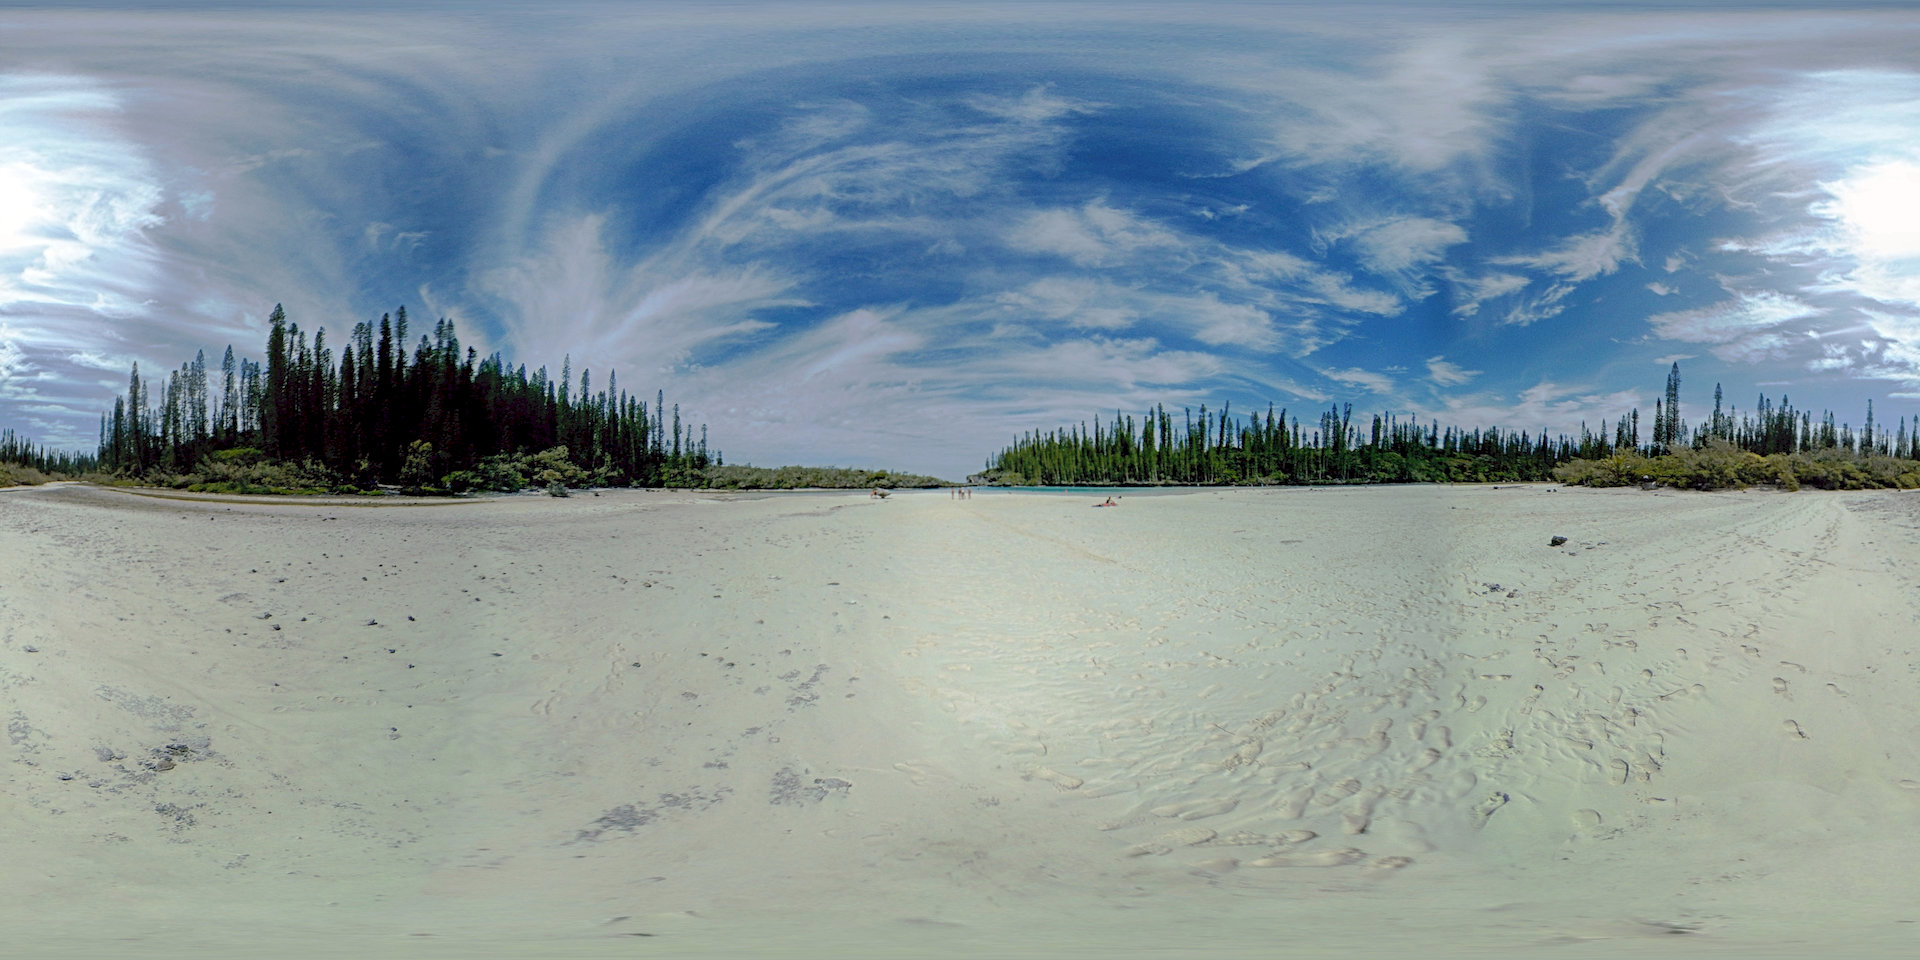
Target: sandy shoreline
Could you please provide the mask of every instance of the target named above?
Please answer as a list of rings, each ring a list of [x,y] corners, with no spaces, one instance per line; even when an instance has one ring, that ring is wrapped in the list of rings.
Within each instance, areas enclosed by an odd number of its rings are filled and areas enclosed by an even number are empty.
[[[715,495],[646,493],[504,498],[429,509],[335,510],[336,504],[158,499],[77,485],[0,495],[0,666],[12,760],[0,791],[5,881],[0,930],[38,955],[251,955],[273,942],[304,956],[951,955],[1388,956],[1903,955],[1916,938],[1920,800],[1919,496],[1908,494],[1674,494],[1525,487],[1215,490],[1129,499],[1116,511],[1058,495]]]

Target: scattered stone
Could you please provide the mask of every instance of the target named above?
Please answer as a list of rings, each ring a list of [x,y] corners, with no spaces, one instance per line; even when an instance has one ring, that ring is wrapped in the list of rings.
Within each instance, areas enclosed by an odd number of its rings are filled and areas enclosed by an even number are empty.
[[[1564,536],[1553,536],[1550,540],[1550,546],[1558,547],[1568,543],[1568,538]]]

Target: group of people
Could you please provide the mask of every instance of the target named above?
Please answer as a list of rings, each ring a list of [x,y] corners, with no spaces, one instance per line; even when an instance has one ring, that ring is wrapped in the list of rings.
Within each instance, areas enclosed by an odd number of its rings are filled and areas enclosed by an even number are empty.
[[[950,499],[971,499],[972,487],[955,487],[950,489]]]

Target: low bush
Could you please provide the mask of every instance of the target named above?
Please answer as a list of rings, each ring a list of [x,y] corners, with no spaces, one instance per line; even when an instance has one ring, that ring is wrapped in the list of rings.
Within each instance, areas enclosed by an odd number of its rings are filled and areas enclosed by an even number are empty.
[[[15,463],[0,463],[0,487],[19,485],[38,485],[48,482],[54,478],[33,467]]]
[[[739,465],[709,466],[705,471],[689,474],[687,486],[702,486],[720,489],[888,489],[933,488],[949,486],[947,482],[928,476],[894,473],[889,471],[851,468],[785,466],[774,469]]]
[[[1601,460],[1571,460],[1554,468],[1555,478],[1566,484],[1602,487],[1632,485],[1648,479],[1663,486],[1703,490],[1737,489],[1755,485],[1774,486],[1790,491],[1808,487],[1829,490],[1854,490],[1887,488],[1920,489],[1920,462],[1881,456],[1862,457],[1838,448],[1761,456],[1715,438],[1701,448],[1686,448],[1650,458],[1636,453],[1619,453]]]

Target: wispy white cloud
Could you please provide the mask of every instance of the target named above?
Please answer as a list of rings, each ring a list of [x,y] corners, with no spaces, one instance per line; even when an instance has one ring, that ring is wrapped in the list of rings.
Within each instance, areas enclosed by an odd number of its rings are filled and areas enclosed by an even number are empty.
[[[1920,389],[1920,316],[1883,310],[1860,309],[1859,313],[1864,317],[1879,341],[1871,346],[1878,349],[1878,361],[1864,371],[1876,379],[1894,380],[1910,388]]]
[[[1658,314],[1647,319],[1655,334],[1666,339],[1719,345],[1732,344],[1788,323],[1818,316],[1821,310],[1789,295],[1765,290],[1739,294],[1732,299],[1703,308]]]
[[[613,365],[656,372],[696,360],[699,349],[767,330],[772,324],[754,318],[754,312],[808,303],[793,293],[799,279],[764,265],[728,268],[720,265],[687,264],[675,249],[663,257],[628,266],[609,251],[603,236],[604,221],[596,215],[556,224],[540,247],[530,250],[519,263],[491,270],[480,279],[481,288],[501,302],[504,334],[519,350],[534,357],[553,357],[569,352]]]
[[[1044,124],[1078,114],[1096,113],[1106,105],[1096,102],[1059,95],[1045,85],[1033,87],[1017,97],[978,95],[966,98],[967,105],[980,112],[1000,119],[1017,121],[1028,124]]]
[[[1432,30],[1409,36],[1343,69],[1272,68],[1247,74],[1241,82],[1268,91],[1284,92],[1288,105],[1275,120],[1265,150],[1240,162],[1242,171],[1264,163],[1337,166],[1374,162],[1408,174],[1429,176],[1462,169],[1477,179],[1505,125],[1508,97],[1474,48],[1479,40],[1469,31]]]
[[[1523,290],[1532,282],[1528,277],[1515,273],[1498,272],[1472,277],[1455,272],[1451,277],[1454,300],[1453,315],[1461,317],[1475,316],[1484,304]]]
[[[1359,387],[1374,394],[1383,396],[1392,394],[1396,387],[1396,380],[1387,374],[1356,368],[1329,369],[1322,371],[1322,375],[1331,380],[1348,386]]]
[[[1181,245],[1178,238],[1171,230],[1129,211],[1114,208],[1101,200],[1094,200],[1077,209],[1055,209],[1036,211],[1021,218],[1008,237],[1008,245],[1017,250],[1061,256],[1081,266],[1092,267],[1108,266],[1123,262],[1145,252],[1178,249]]]
[[[1130,326],[1140,319],[1140,313],[1129,304],[1133,291],[1119,290],[1111,284],[1089,278],[1051,276],[1036,280],[1022,287],[999,294],[995,300],[1011,311],[1080,328],[1119,329]]]
[[[1480,375],[1484,371],[1474,370],[1467,370],[1454,363],[1445,360],[1443,355],[1437,355],[1426,359],[1425,363],[1431,381],[1438,386],[1451,387],[1464,385]]]
[[[1467,232],[1455,223],[1427,217],[1401,216],[1351,225],[1321,233],[1324,240],[1331,242],[1345,241],[1351,244],[1361,262],[1369,271],[1390,281],[1405,295],[1419,300],[1436,292],[1429,279],[1435,267],[1445,261],[1448,248],[1468,243]]]
[[[1608,230],[1568,237],[1558,247],[1538,253],[1493,258],[1492,263],[1529,268],[1548,272],[1575,284],[1615,272],[1622,263],[1636,260],[1635,244],[1630,232],[1624,224],[1617,224]]]
[[[1562,282],[1554,284],[1540,293],[1527,298],[1511,307],[1501,320],[1505,325],[1525,326],[1560,315],[1567,309],[1566,298],[1577,289],[1574,284]]]

